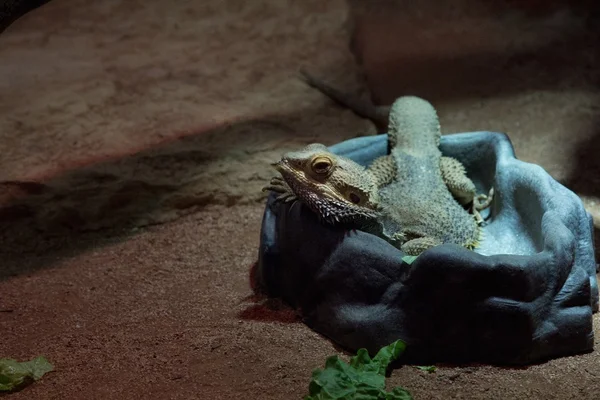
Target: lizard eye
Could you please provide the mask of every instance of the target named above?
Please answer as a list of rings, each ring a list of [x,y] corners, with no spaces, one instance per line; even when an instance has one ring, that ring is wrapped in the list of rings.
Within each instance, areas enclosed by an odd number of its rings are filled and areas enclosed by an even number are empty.
[[[314,172],[318,174],[326,174],[331,170],[332,166],[333,165],[331,160],[327,157],[319,156],[321,157],[317,157],[312,161],[311,166]]]
[[[355,193],[351,192],[349,195],[349,199],[352,203],[357,204],[358,204],[362,201],[361,200],[360,196]]]

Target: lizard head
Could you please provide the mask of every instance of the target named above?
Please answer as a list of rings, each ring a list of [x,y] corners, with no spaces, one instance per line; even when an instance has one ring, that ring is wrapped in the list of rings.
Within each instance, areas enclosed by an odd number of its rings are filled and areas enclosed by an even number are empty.
[[[332,223],[340,223],[370,220],[377,217],[378,197],[378,190],[372,175],[366,168],[347,158],[333,154],[323,144],[311,144],[301,150],[286,153],[279,162],[272,164],[282,176],[292,191],[294,195],[327,222]]]

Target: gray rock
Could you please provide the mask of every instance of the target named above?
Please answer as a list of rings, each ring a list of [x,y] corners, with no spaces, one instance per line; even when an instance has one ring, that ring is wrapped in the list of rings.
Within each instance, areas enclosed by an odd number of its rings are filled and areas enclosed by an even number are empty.
[[[403,253],[378,237],[361,231],[349,231],[321,224],[313,213],[300,203],[282,205],[273,203],[274,196],[269,197],[263,219],[257,276],[259,283],[270,296],[279,297],[300,311],[306,324],[341,346],[354,351],[363,346],[372,352],[400,338],[408,343],[404,361],[419,363],[474,361],[507,364],[519,364],[539,362],[549,358],[591,351],[594,343],[592,313],[598,310],[598,290],[594,252],[592,219],[577,196],[548,175],[541,167],[517,160],[507,135],[488,132],[443,135],[441,147],[443,153],[461,160],[480,191],[485,193],[493,185],[495,189],[494,201],[488,212],[483,243],[475,252],[453,245],[441,245],[424,252],[411,265],[402,261]],[[364,165],[386,152],[386,135],[378,135],[349,140],[331,147],[333,152],[347,156]]]

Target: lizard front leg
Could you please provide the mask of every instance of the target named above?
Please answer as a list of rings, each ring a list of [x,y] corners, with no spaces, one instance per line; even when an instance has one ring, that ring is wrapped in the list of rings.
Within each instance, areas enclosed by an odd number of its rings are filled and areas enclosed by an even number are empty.
[[[394,233],[391,237],[392,242],[395,246],[400,248],[406,255],[417,256],[426,250],[443,243],[440,240],[430,236],[424,236],[420,232],[409,229]]]
[[[401,245],[400,249],[407,255],[416,256],[420,255],[424,251],[436,246],[442,244],[442,242],[435,238],[431,237],[421,237],[414,239],[410,240]]]
[[[275,199],[276,202],[280,201],[289,202],[297,199],[296,195],[295,195],[290,187],[284,179],[280,177],[274,177],[270,180],[270,184],[264,187],[263,187],[262,191],[272,191],[280,194]]]
[[[487,195],[483,194],[477,195],[474,183],[467,177],[465,168],[459,161],[451,157],[442,156],[440,162],[440,169],[442,177],[446,185],[455,198],[463,205],[472,204],[471,210],[478,224],[482,224],[483,220],[479,212],[480,211],[490,206],[493,196],[493,187]]]

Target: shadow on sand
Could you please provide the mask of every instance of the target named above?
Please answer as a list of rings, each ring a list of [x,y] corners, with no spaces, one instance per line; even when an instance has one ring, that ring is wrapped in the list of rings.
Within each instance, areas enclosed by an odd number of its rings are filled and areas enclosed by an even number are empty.
[[[167,222],[214,204],[229,206],[262,201],[267,195],[260,190],[273,173],[268,161],[287,147],[293,148],[315,140],[313,134],[325,141],[332,131],[315,129],[310,117],[312,110],[302,114],[243,121],[192,134],[157,147],[121,158],[79,168],[61,173],[42,182],[0,182],[0,280],[50,266],[62,258],[73,256],[87,250],[123,240],[136,233],[140,227]]]

